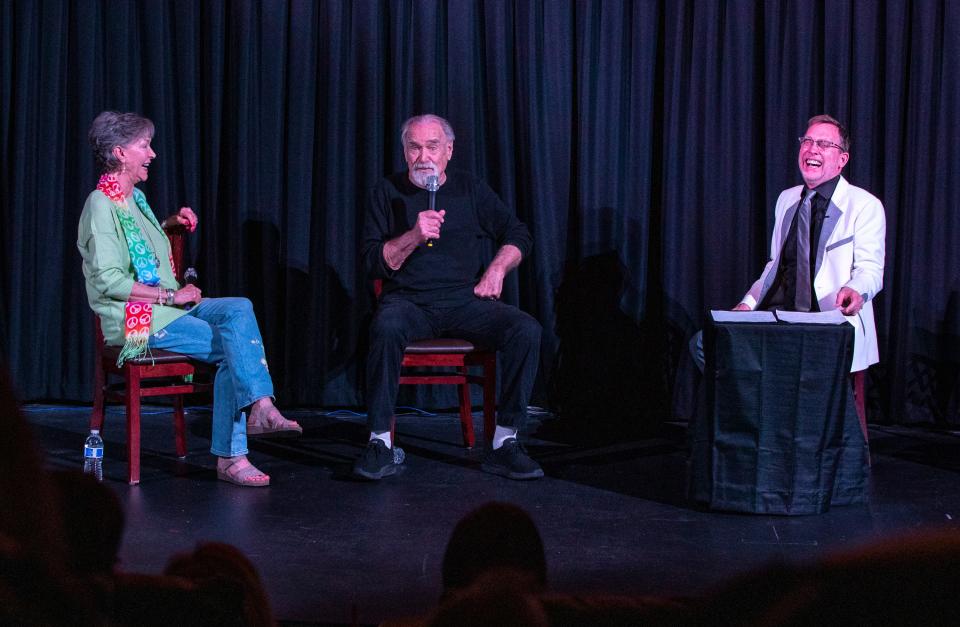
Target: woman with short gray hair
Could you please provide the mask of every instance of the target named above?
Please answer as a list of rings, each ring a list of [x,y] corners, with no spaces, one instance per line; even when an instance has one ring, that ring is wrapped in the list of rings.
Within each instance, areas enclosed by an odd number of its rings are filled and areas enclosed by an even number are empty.
[[[218,366],[214,386],[211,452],[218,457],[217,470],[219,479],[243,486],[268,486],[271,479],[247,460],[247,435],[266,434],[297,435],[303,432],[298,423],[286,419],[273,404],[273,387],[257,322],[250,301],[245,298],[204,298],[196,285],[179,286],[164,227],[179,225],[195,231],[198,218],[190,207],[183,207],[160,224],[137,185],[148,178],[149,167],[156,155],[151,145],[155,129],[152,121],[137,114],[105,111],[92,122],[88,138],[101,175],[95,190],[88,196],[79,221],[78,241],[89,304],[99,318],[106,343],[122,347],[118,363],[147,354],[151,348],[170,350]]]

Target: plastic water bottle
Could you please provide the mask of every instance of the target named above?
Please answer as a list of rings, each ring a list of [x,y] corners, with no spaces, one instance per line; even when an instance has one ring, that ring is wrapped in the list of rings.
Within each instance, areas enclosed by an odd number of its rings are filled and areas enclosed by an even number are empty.
[[[103,441],[99,434],[99,430],[93,428],[86,440],[84,446],[84,457],[83,472],[94,476],[98,481],[102,481],[102,472],[103,450],[104,446]]]

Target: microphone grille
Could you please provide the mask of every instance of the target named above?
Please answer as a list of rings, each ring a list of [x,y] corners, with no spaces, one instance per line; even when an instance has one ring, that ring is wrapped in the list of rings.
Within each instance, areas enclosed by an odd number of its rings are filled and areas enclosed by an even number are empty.
[[[438,176],[434,175],[429,175],[426,180],[426,189],[431,192],[436,192],[439,187],[439,181]]]

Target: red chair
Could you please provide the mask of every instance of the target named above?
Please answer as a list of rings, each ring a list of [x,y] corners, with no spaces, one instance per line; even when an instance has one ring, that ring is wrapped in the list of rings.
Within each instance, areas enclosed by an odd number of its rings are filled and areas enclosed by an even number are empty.
[[[439,338],[413,341],[406,348],[401,368],[441,367],[454,369],[441,372],[413,373],[400,373],[400,385],[442,384],[457,385],[461,427],[465,448],[472,448],[475,443],[475,432],[473,423],[471,398],[469,384],[481,385],[483,397],[484,435],[487,443],[492,442],[496,421],[496,353],[479,349],[469,341],[452,338]],[[375,296],[379,299],[382,287],[381,280],[374,280]],[[471,366],[481,367],[481,374],[475,375],[468,373]],[[395,424],[390,431],[395,436]]]
[[[125,361],[120,368],[115,365],[121,347],[105,346],[99,319],[94,315],[95,337],[94,398],[90,429],[102,429],[105,416],[105,404],[108,399],[125,403],[127,426],[128,481],[132,486],[140,482],[141,398],[159,396],[173,396],[175,442],[177,457],[184,458],[187,452],[185,430],[183,395],[211,390],[212,386],[210,382],[198,382],[195,375],[212,373],[211,367],[180,354],[152,348],[150,355]],[[172,255],[179,279],[181,278],[185,227],[179,226],[165,229],[171,242]],[[110,376],[120,377],[121,381],[110,384]]]
[[[865,441],[869,442],[867,417],[866,412],[866,370],[861,370],[851,374],[853,385],[855,404],[861,428]],[[868,452],[867,463],[873,465]]]

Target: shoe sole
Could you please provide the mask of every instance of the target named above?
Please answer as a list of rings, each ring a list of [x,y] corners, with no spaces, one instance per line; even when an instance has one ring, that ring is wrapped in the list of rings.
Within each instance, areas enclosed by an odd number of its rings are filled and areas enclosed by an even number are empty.
[[[218,479],[242,487],[269,487],[270,483],[269,477],[266,482],[249,482],[246,480],[236,479],[230,476],[225,472],[218,470],[217,473]]]
[[[353,469],[353,476],[369,480],[378,480],[388,476],[396,475],[400,467],[395,464],[391,464],[374,473],[370,473],[360,469]]]
[[[482,464],[480,469],[485,472],[508,478],[514,480],[532,480],[544,477],[544,473],[542,469],[538,469],[524,473],[513,471],[501,466],[486,464]]]

